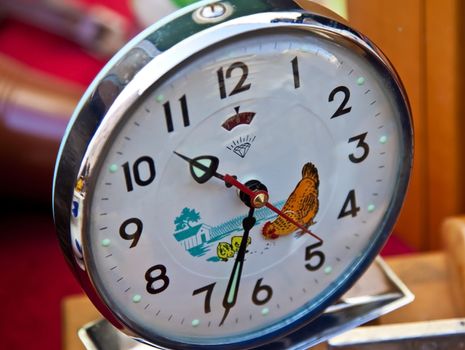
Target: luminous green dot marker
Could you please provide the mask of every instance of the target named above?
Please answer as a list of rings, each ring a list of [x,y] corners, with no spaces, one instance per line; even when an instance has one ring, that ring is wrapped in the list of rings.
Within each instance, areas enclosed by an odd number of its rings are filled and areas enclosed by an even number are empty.
[[[111,240],[107,238],[105,239],[104,239],[101,241],[101,245],[104,247],[109,247],[111,243]]]
[[[365,78],[363,77],[359,77],[357,80],[357,84],[360,86],[362,86],[365,82]]]
[[[369,204],[367,208],[368,212],[372,213],[370,212],[373,212],[375,210],[375,206],[374,204],[370,204],[370,206]]]
[[[196,319],[194,319],[193,321],[192,319],[191,325],[192,323],[192,327],[196,327],[200,325],[200,320]]]
[[[328,275],[331,274],[332,270],[332,267],[330,266],[328,266],[324,268],[324,273]]]
[[[164,98],[164,95],[160,94],[161,95],[157,95],[156,98],[156,102],[160,103],[163,102]]]
[[[264,316],[268,315],[270,311],[269,308],[266,307],[261,310],[261,314]]]
[[[118,165],[117,164],[113,164],[109,166],[109,171],[112,173],[116,173],[118,169]]]
[[[388,139],[387,136],[384,135],[379,138],[379,142],[382,144],[386,144]]]
[[[138,294],[136,294],[132,297],[132,301],[135,303],[139,303],[142,299],[142,296]]]

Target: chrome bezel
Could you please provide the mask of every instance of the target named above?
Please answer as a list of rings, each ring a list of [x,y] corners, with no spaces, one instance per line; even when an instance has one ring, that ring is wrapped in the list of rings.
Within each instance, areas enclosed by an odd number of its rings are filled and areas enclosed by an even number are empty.
[[[83,240],[92,196],[87,192],[94,184],[95,174],[99,171],[101,157],[113,132],[124,119],[126,113],[150,87],[192,56],[225,40],[256,31],[286,29],[307,31],[315,35],[324,36],[345,47],[350,44],[356,52],[372,61],[390,82],[400,110],[404,111],[403,123],[405,151],[401,175],[397,186],[399,193],[391,205],[377,242],[373,242],[370,252],[354,267],[347,280],[341,281],[333,294],[324,304],[312,311],[312,317],[305,317],[270,334],[262,339],[236,343],[222,344],[224,349],[258,345],[289,333],[307,323],[331,301],[341,295],[361,274],[375,257],[387,238],[399,212],[408,183],[413,154],[412,124],[406,95],[399,78],[385,56],[363,36],[335,19],[315,13],[301,12],[292,1],[281,1],[289,4],[289,11],[255,13],[252,5],[249,14],[210,25],[199,25],[199,31],[180,41],[162,53],[150,38],[174,20],[191,16],[200,7],[214,1],[203,1],[184,10],[171,19],[149,28],[134,40],[107,65],[83,97],[69,126],[61,147],[56,169],[54,184],[54,213],[58,234],[65,256],[84,289],[101,313],[122,331],[133,337],[139,337],[132,325],[122,323],[119,317],[107,307],[91,279],[86,261],[86,250],[80,256],[80,248],[85,247]],[[104,100],[104,106],[99,105],[102,101],[94,96],[103,92],[98,89],[105,89],[104,83],[111,79],[123,61],[135,53],[136,49],[147,53],[140,62],[140,68],[132,72],[133,76],[121,84],[120,91]],[[177,343],[163,337],[150,344],[165,348],[188,349],[205,349],[216,345],[191,345]],[[73,212],[73,200],[79,204],[79,210],[76,216]],[[233,8],[237,12],[236,1],[229,1]],[[104,112],[96,115],[90,111],[100,110]]]

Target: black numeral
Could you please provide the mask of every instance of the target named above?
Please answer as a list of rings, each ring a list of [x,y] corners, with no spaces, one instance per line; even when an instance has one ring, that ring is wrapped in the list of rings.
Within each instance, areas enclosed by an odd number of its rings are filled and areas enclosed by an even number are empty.
[[[340,92],[344,95],[342,103],[341,103],[336,111],[331,117],[331,119],[348,113],[351,111],[351,107],[346,107],[347,104],[350,98],[350,90],[345,86],[339,86],[334,89],[331,92],[328,99],[329,102],[333,102],[336,95]]]
[[[358,148],[362,148],[363,152],[360,156],[356,157],[353,153],[349,155],[349,159],[354,163],[359,163],[365,160],[369,154],[369,146],[365,141],[367,134],[368,133],[364,133],[350,138],[348,142],[349,143],[353,142],[358,141],[356,147]]]
[[[338,219],[340,219],[346,216],[349,216],[356,217],[358,212],[361,208],[357,207],[356,202],[355,190],[351,190],[348,194],[345,200],[342,208],[339,214]]]
[[[167,271],[164,265],[159,264],[149,268],[145,274],[145,279],[147,282],[146,289],[148,293],[153,294],[157,294],[162,292],[167,289],[170,281],[166,273]],[[155,277],[151,275],[156,271],[160,272],[155,276]],[[156,283],[159,287],[154,287]]]
[[[124,172],[127,190],[128,192],[133,191],[134,187],[133,185],[133,181],[140,186],[146,186],[153,182],[156,174],[154,161],[151,157],[147,156],[142,156],[135,161],[132,167],[132,173],[130,163],[127,162],[122,165]],[[141,175],[141,171],[145,168],[146,170],[145,176]]]
[[[183,95],[179,100],[182,114],[183,122],[184,127],[188,127],[190,124],[188,108],[187,104],[186,95]],[[163,106],[164,108],[165,118],[168,132],[173,132],[174,128],[172,116],[171,107],[169,102],[166,102]]]
[[[323,242],[318,242],[316,243],[306,247],[305,254],[305,260],[306,262],[305,267],[310,271],[315,271],[322,267],[325,261],[325,254],[320,250],[316,250],[317,247],[318,249],[321,245],[322,247]]]
[[[248,76],[248,68],[246,64],[242,62],[235,62],[228,67],[225,74],[222,66],[217,72],[218,82],[219,86],[219,90],[221,99],[234,95],[238,93],[246,91],[250,89],[251,83],[245,84]],[[226,87],[225,78],[227,79],[231,78],[233,70],[238,69],[242,71],[242,74],[238,82],[235,86],[233,90],[227,96],[227,91]]]
[[[299,73],[298,58],[296,57],[291,61],[292,65],[292,68],[294,81],[294,85],[295,89],[299,88],[300,86],[300,78]]]
[[[136,246],[140,238],[143,228],[143,224],[141,220],[137,218],[132,218],[125,220],[121,225],[119,231],[120,236],[124,239],[127,240],[132,240],[132,242],[130,246],[130,248],[132,248]],[[131,234],[127,232],[129,227],[135,225],[135,228]]]
[[[206,313],[210,313],[211,311],[211,297],[216,283],[213,283],[206,286],[193,291],[193,295],[196,295],[204,292],[206,293],[204,305],[204,312]]]
[[[265,304],[270,301],[273,295],[272,287],[268,285],[262,284],[263,279],[261,277],[256,283],[253,290],[252,295],[252,302],[256,305],[260,306]],[[212,296],[216,283],[213,283],[206,286],[200,288],[193,291],[193,296],[198,294],[205,293],[204,308],[205,313],[211,313],[211,300]],[[162,276],[166,274],[166,270],[163,270]],[[157,265],[158,267],[163,265]],[[157,279],[161,279],[158,276]],[[152,281],[156,281],[153,278]]]
[[[262,278],[260,278],[256,283],[255,287],[254,288],[252,296],[252,300],[255,305],[263,305],[265,304],[272,298],[273,292],[272,288],[268,285],[262,285]]]

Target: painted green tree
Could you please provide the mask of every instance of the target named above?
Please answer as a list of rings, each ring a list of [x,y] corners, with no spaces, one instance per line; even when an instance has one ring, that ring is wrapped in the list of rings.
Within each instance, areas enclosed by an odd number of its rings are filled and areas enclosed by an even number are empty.
[[[192,223],[198,222],[201,218],[199,212],[195,211],[194,209],[190,209],[186,207],[185,207],[179,216],[175,218],[174,223],[176,226],[176,231],[182,230],[183,229],[187,227],[190,228]]]

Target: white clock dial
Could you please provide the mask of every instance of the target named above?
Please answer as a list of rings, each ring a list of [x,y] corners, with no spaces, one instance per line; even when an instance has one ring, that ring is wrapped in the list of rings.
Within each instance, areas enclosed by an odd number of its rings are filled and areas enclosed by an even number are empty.
[[[323,36],[290,29],[277,32],[258,31],[224,41],[198,53],[148,89],[128,112],[109,137],[92,188],[87,228],[84,234],[84,255],[92,280],[105,302],[131,330],[147,339],[163,338],[173,342],[204,345],[250,341],[273,333],[290,324],[315,315],[349,278],[367,252],[386,238],[385,225],[395,198],[400,174],[406,171],[403,116],[389,85],[369,59]],[[254,179],[266,186],[271,204],[321,238],[322,242],[266,207],[254,209],[255,224],[251,229],[242,268],[233,287],[228,287],[244,231],[242,221],[250,210],[239,198],[237,188],[227,188],[223,180],[213,177],[203,184],[196,182],[186,161],[175,155],[175,151],[190,158],[213,156],[219,159],[218,174],[235,175],[242,184]],[[224,301],[230,291],[237,292],[233,305],[225,307]]]

